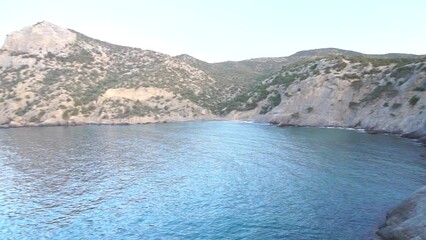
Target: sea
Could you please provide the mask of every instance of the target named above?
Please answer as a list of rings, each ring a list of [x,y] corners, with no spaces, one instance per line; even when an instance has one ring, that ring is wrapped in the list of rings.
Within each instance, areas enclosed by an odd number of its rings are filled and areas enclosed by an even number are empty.
[[[390,135],[371,135],[355,130],[324,128],[290,127],[282,128],[266,124],[243,122],[209,121],[117,126],[99,126],[45,127],[0,129],[0,239],[219,239],[286,239],[291,240],[372,239],[376,228],[384,221],[386,212],[426,183],[426,159],[421,156],[426,150],[414,141]]]

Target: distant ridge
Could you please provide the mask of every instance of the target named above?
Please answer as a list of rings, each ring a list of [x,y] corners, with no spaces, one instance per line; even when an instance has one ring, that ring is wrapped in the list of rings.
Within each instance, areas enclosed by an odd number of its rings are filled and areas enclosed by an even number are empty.
[[[402,53],[398,53],[376,54],[366,54],[359,52],[354,51],[335,48],[321,48],[319,49],[315,49],[299,51],[294,54],[289,56],[289,58],[306,58],[325,57],[335,55],[352,56],[350,57],[358,56],[362,56],[374,58],[413,58],[422,57],[426,55],[419,55]]]
[[[349,50],[345,50],[336,48],[321,48],[319,49],[315,49],[299,51],[294,54],[289,56],[290,57],[299,57],[297,58],[304,57],[324,57],[332,55],[339,55],[352,56],[356,56],[363,55],[362,53]]]

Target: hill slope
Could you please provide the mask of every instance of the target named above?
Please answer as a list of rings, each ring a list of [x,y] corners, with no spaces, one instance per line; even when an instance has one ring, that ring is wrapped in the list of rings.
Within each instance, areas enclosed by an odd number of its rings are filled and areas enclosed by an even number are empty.
[[[201,61],[187,63],[188,59],[168,56],[157,52],[115,45],[93,39],[74,31],[62,28],[47,22],[42,22],[9,35],[0,53],[0,124],[8,124],[13,126],[26,125],[37,125],[91,123],[131,123],[201,119],[215,117],[219,104],[231,98],[254,80],[245,82],[242,78],[254,79],[259,76],[259,71],[248,71],[246,66],[230,66],[231,71],[237,71],[237,73],[226,73],[227,70],[218,69],[214,64],[208,64]],[[274,62],[275,70],[279,69],[279,65]],[[223,69],[228,68],[226,63]]]
[[[234,101],[233,105],[237,106],[232,114],[234,118],[243,118],[261,121],[266,121],[286,125],[330,126],[349,127],[357,127],[366,129],[422,136],[426,136],[426,58],[398,58],[394,59],[376,58],[370,58],[363,56],[329,56],[329,57],[297,63],[285,67],[274,76],[261,82],[250,91],[244,94],[244,100],[238,102]]]
[[[226,118],[231,119],[246,119],[296,125],[357,127],[422,136],[426,135],[425,95],[426,83],[426,66],[424,57],[406,54],[368,55],[352,51],[331,48],[302,51],[288,57],[251,59],[237,62],[208,63],[186,55],[172,56],[152,51],[115,45],[88,37],[75,31],[61,28],[48,22],[42,22],[9,35],[0,51],[0,126],[27,126],[95,123],[96,124],[117,124]]]

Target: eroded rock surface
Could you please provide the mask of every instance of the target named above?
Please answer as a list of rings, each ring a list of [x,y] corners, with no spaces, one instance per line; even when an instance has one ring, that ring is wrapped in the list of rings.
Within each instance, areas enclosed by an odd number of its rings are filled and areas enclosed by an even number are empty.
[[[405,200],[393,209],[388,212],[385,223],[377,232],[380,237],[385,240],[422,240],[426,239],[426,186],[425,186],[418,190]]]
[[[75,42],[77,38],[77,34],[67,29],[60,27],[48,22],[44,21],[34,25],[12,33],[8,35],[6,39],[2,49],[7,50],[12,52],[16,52],[36,54],[45,54],[49,52],[53,53],[57,53],[63,49],[66,46]]]

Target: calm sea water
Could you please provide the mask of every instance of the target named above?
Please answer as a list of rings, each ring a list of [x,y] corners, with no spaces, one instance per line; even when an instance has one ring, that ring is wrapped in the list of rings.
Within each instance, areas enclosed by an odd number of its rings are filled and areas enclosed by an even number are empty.
[[[426,160],[420,157],[426,150],[407,139],[381,135],[370,135],[350,130],[307,128],[280,128],[266,125],[231,122],[199,122],[195,123],[175,123],[129,126],[93,126],[5,129],[0,131],[0,239],[7,239],[328,239],[368,239],[377,225],[381,223],[386,211],[412,192],[426,183]]]

